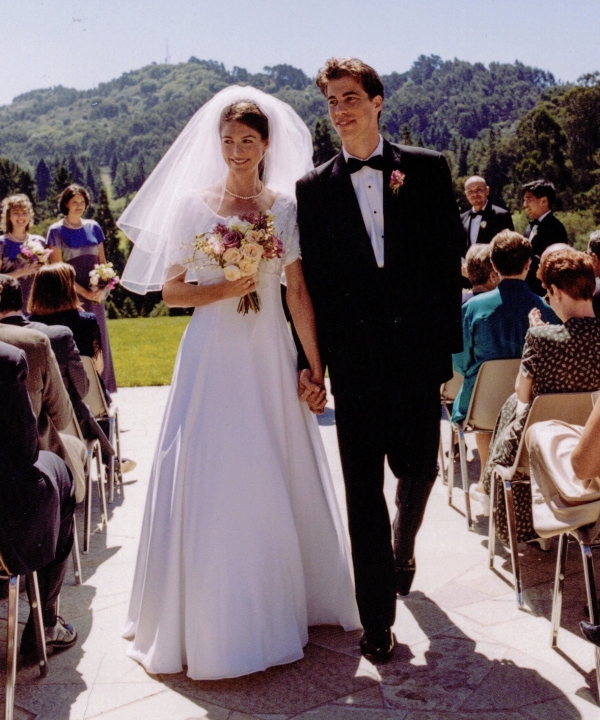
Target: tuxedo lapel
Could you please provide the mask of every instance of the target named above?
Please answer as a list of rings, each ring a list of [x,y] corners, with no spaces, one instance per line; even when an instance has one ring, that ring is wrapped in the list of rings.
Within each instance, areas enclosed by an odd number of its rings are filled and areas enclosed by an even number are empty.
[[[409,187],[406,187],[409,181],[405,176],[403,185],[394,193],[390,186],[393,170],[404,172],[401,150],[384,140],[383,155],[384,160],[383,177],[384,240],[384,267],[389,268],[393,264],[401,249],[403,218],[407,218]]]
[[[332,236],[339,237],[345,246],[351,238],[355,247],[362,259],[376,266],[376,262],[370,238],[365,226],[361,211],[343,153],[340,152],[334,161],[330,177],[329,189],[330,193],[330,205],[331,211],[330,220],[333,224],[332,231]]]

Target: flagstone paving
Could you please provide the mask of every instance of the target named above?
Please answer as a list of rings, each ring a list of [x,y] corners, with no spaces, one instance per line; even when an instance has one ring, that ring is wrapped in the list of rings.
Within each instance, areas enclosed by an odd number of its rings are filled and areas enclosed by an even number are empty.
[[[462,490],[455,488],[453,508],[447,505],[447,491],[438,478],[417,543],[418,568],[412,594],[398,602],[395,629],[398,646],[392,662],[376,667],[361,658],[357,644],[361,632],[346,633],[335,627],[313,627],[303,660],[240,679],[206,682],[190,681],[184,674],[151,676],[125,655],[127,644],[120,635],[124,625],[149,472],[168,388],[128,388],[118,392],[124,453],[139,462],[135,471],[125,476],[125,499],[117,499],[111,510],[107,531],[95,527],[89,555],[82,556],[84,585],[76,586],[70,569],[61,596],[61,612],[76,628],[80,636],[74,648],[50,657],[48,677],[41,679],[35,666],[20,667],[17,678],[16,720],[51,720],[101,718],[105,720],[289,720],[555,720],[600,718],[594,669],[594,648],[580,637],[576,623],[583,618],[585,597],[581,562],[576,547],[570,550],[558,651],[549,648],[550,614],[556,548],[547,554],[533,546],[522,547],[526,608],[518,611],[512,590],[509,557],[504,551],[497,559],[495,572],[487,568],[487,520],[478,516],[474,532],[466,532]],[[333,412],[330,408],[320,422],[341,508],[344,502]],[[0,670],[4,676],[7,602],[0,600]],[[470,473],[475,479],[479,466],[470,437]],[[393,478],[386,476],[387,503],[393,508]],[[28,610],[24,594],[19,619],[24,623]],[[94,505],[94,521],[99,521],[99,507]],[[449,429],[443,424],[444,440]]]

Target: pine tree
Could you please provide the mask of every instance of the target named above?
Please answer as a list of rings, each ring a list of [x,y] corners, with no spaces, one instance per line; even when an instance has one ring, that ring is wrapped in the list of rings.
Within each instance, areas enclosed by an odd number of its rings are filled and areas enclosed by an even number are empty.
[[[72,181],[80,185],[84,185],[84,176],[81,168],[79,164],[73,154],[71,153],[67,162],[66,165],[67,168],[72,177]]]
[[[30,173],[25,170],[18,165],[5,158],[0,158],[0,199],[10,195],[20,193],[25,193],[32,201],[35,201],[35,187],[33,178]]]
[[[51,182],[51,177],[50,172],[43,158],[37,163],[35,174],[35,178],[38,200],[43,201],[46,199]]]
[[[414,144],[412,138],[411,132],[407,124],[404,124],[401,130],[401,134],[400,143],[404,145],[412,146]]]
[[[119,231],[109,205],[108,198],[105,188],[103,186],[100,191],[98,200],[94,215],[94,218],[98,223],[102,229],[105,236],[105,244],[104,244],[107,262],[112,262],[116,273],[121,275],[125,264],[125,259],[123,254],[119,247]]]
[[[145,181],[146,175],[143,159],[142,157],[139,157],[134,173],[132,181],[133,190],[136,191],[140,189]]]
[[[335,140],[331,135],[328,119],[316,120],[313,146],[314,150],[313,157],[313,163],[317,166],[326,162],[338,153],[340,144],[336,136]]]
[[[86,171],[85,180],[85,186],[91,195],[92,201],[96,201],[99,195],[98,192],[98,188],[91,165],[88,164]]]
[[[110,160],[110,173],[112,181],[114,182],[116,178],[118,167],[118,160],[115,154],[113,154]]]

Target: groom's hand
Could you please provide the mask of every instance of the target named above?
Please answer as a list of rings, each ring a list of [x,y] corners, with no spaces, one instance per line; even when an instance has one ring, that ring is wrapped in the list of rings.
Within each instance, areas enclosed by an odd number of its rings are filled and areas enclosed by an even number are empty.
[[[299,375],[298,395],[301,400],[307,402],[310,410],[316,414],[323,414],[327,400],[326,390],[322,378],[316,378],[312,376],[310,369],[303,369]]]

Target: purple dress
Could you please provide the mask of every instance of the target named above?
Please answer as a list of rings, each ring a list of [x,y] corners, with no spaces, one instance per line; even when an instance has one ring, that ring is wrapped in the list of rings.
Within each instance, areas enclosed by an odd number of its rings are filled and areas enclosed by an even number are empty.
[[[22,243],[14,241],[6,235],[0,235],[0,273],[10,273],[29,264],[18,257],[21,251]],[[27,313],[27,304],[31,289],[34,275],[32,274],[18,278],[22,290],[23,298],[23,312]],[[42,237],[38,235],[28,234],[26,238],[36,240],[46,246],[46,240]]]
[[[75,268],[77,284],[89,289],[89,273],[99,261],[98,257],[99,247],[106,240],[101,227],[94,220],[83,220],[83,227],[76,229],[68,228],[60,221],[51,225],[48,231],[47,241],[48,247],[55,247],[61,250],[63,259]],[[93,303],[81,297],[81,302],[84,310],[95,315],[101,332],[104,369],[101,376],[106,387],[109,392],[116,392],[117,388],[107,326],[104,303]]]

